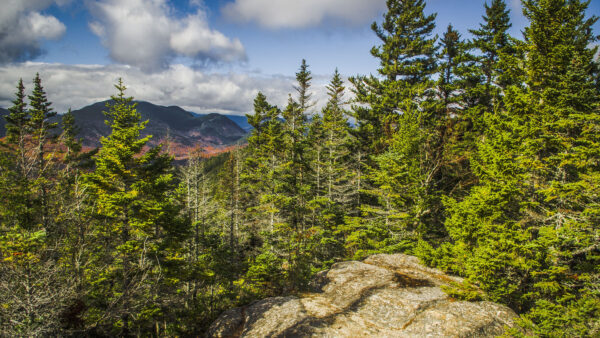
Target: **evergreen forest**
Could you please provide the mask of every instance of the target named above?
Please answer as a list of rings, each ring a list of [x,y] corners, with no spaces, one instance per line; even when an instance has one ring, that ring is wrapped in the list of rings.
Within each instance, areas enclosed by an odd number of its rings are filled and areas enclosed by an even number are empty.
[[[597,40],[592,28],[598,18],[587,11],[589,0],[522,0],[523,13],[529,22],[521,37],[509,36],[510,14],[505,0],[491,0],[482,8],[483,18],[466,39],[450,25],[441,37],[434,34],[436,14],[427,14],[425,0],[387,0],[387,13],[371,27],[380,42],[369,51],[380,64],[373,74],[344,78],[336,69],[326,89],[328,100],[323,110],[316,111],[310,66],[302,59],[286,106],[277,107],[260,91],[254,100],[254,111],[246,116],[253,128],[245,145],[211,158],[199,151],[190,155],[187,163],[176,166],[165,146],[147,147],[150,137],[139,136],[146,124],[120,79],[104,113],[111,132],[94,151],[82,148],[71,112],[64,113],[60,126],[51,118],[56,115],[38,75],[29,96],[19,81],[6,120],[7,135],[0,143],[0,336],[201,336],[220,312],[264,297],[302,293],[313,275],[339,261],[362,259],[374,253],[403,253],[416,256],[426,264],[467,280],[444,290],[457,299],[486,300],[505,304],[518,313],[520,330],[507,331],[506,336],[575,337],[600,336],[600,74]]]

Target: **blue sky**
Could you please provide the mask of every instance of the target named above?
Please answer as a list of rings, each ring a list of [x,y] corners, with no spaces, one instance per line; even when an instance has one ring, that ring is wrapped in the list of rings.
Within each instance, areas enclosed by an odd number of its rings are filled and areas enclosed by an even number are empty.
[[[302,58],[306,59],[314,75],[315,98],[322,104],[325,100],[323,89],[336,66],[345,76],[376,73],[377,62],[368,51],[379,42],[370,29],[371,22],[380,20],[385,10],[385,0],[88,0],[5,0],[4,14],[0,14],[0,36],[13,36],[12,41],[0,37],[0,106],[9,106],[16,83],[21,76],[28,85],[35,72],[39,72],[56,110],[62,112],[69,107],[76,109],[107,97],[113,93],[112,83],[122,76],[130,88],[129,95],[163,105],[178,105],[196,112],[217,112],[241,114],[251,110],[252,99],[260,89],[273,103],[283,105],[292,89],[294,75]],[[437,12],[437,32],[441,33],[450,22],[469,39],[468,29],[477,27],[484,13],[483,0],[427,0],[426,12]],[[511,11],[513,26],[512,35],[521,38],[520,32],[527,24],[517,0],[505,0]],[[600,1],[592,0],[587,15],[600,15]],[[600,23],[595,26],[596,34],[600,33]]]

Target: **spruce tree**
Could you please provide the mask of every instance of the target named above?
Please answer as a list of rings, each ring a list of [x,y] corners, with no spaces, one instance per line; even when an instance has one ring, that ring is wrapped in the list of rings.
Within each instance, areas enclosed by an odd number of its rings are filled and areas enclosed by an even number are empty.
[[[90,295],[93,302],[88,313],[88,320],[101,322],[106,329],[106,333],[127,335],[146,321],[170,311],[152,299],[160,292],[170,292],[176,285],[166,286],[177,281],[169,278],[169,274],[176,270],[181,241],[188,234],[188,230],[180,228],[177,219],[177,209],[169,192],[173,189],[171,157],[161,153],[160,146],[143,151],[151,136],[139,137],[147,122],[140,122],[141,117],[130,97],[126,97],[124,92],[126,88],[120,79],[116,86],[118,92],[107,105],[107,122],[112,131],[109,136],[101,139],[102,147],[95,158],[96,169],[87,176],[88,188],[95,202],[97,222],[94,229],[97,254],[94,260],[95,269],[89,269],[87,278],[91,281],[92,290]]]
[[[17,87],[17,91],[15,94],[16,98],[12,101],[13,106],[9,108],[9,114],[4,117],[7,121],[6,128],[7,141],[17,147],[19,164],[20,170],[22,175],[25,175],[25,161],[24,157],[26,156],[25,144],[26,140],[25,139],[28,133],[29,119],[29,114],[27,109],[25,90],[22,79],[20,79]]]
[[[386,143],[392,136],[399,112],[412,109],[418,106],[431,84],[429,77],[435,73],[435,67],[436,38],[431,36],[435,25],[435,14],[424,15],[425,2],[421,0],[387,0],[387,6],[388,10],[381,25],[373,22],[372,29],[381,41],[381,45],[372,48],[371,54],[379,60],[380,64],[378,71],[383,80],[373,76],[367,77],[362,76],[351,78],[357,103],[368,104],[367,108],[355,107],[355,117],[357,124],[357,135],[367,147],[380,154],[386,147]]]
[[[245,278],[248,282],[243,286],[249,293],[261,296],[274,295],[279,294],[288,281],[283,268],[283,256],[281,238],[279,230],[283,222],[282,210],[284,206],[283,199],[280,188],[282,183],[281,177],[287,147],[282,146],[284,135],[284,123],[281,118],[281,112],[279,108],[268,103],[267,98],[260,92],[254,100],[254,114],[247,115],[254,128],[249,136],[244,165],[241,175],[241,185],[242,199],[246,211],[244,216],[245,228],[247,232],[244,247],[248,262],[248,266]]]
[[[379,74],[385,78],[381,80],[374,77],[361,77],[352,79],[357,102],[369,105],[365,108],[358,108],[355,117],[358,123],[357,138],[372,142],[368,152],[374,155],[371,162],[367,161],[367,177],[371,184],[363,189],[364,195],[362,208],[365,219],[351,219],[349,226],[351,233],[348,238],[349,243],[366,243],[365,252],[388,250],[406,250],[419,232],[420,236],[433,237],[444,235],[439,227],[429,228],[434,224],[439,224],[440,211],[437,206],[439,173],[443,159],[440,149],[448,139],[441,138],[439,132],[444,123],[436,106],[433,76],[436,71],[435,56],[437,48],[432,32],[435,27],[435,14],[425,15],[425,2],[420,0],[402,1],[388,0],[388,10],[381,25],[373,24],[373,29],[383,44],[373,48],[371,53],[380,60]],[[354,250],[360,250],[361,244],[353,244]]]
[[[491,5],[484,4],[485,10],[484,21],[477,30],[469,30],[475,37],[471,44],[481,54],[478,58],[477,64],[483,78],[480,96],[480,104],[485,106],[488,111],[496,104],[500,104],[501,93],[507,86],[516,83],[510,71],[510,63],[514,63],[519,55],[517,50],[516,41],[508,34],[508,30],[513,26],[510,22],[510,10],[508,9],[504,0],[492,0]]]
[[[596,131],[600,128],[600,96],[595,85],[598,70],[596,61],[597,49],[589,46],[598,39],[592,33],[592,27],[598,19],[595,15],[586,19],[586,10],[590,1],[529,0],[524,2],[524,14],[532,22],[525,30],[526,53],[527,57],[525,62],[527,90],[522,97],[528,103],[525,109],[520,108],[520,96],[509,103],[517,105],[514,110],[532,117],[527,122],[529,141],[523,142],[521,152],[527,159],[529,179],[536,187],[536,194],[532,196],[536,207],[532,208],[541,218],[536,225],[541,229],[537,241],[544,247],[548,247],[550,264],[538,273],[534,292],[539,300],[530,318],[540,324],[540,333],[550,328],[569,336],[580,330],[577,326],[593,327],[593,320],[577,324],[564,318],[554,318],[555,311],[570,313],[574,311],[589,311],[594,308],[596,315],[600,313],[600,295],[585,279],[593,280],[599,277],[598,270],[591,267],[599,265],[598,228],[598,198],[593,187],[598,185],[599,161],[598,145],[600,140]],[[578,282],[574,283],[569,280],[572,275],[578,275]]]
[[[41,175],[45,169],[46,162],[44,148],[49,140],[51,130],[58,126],[58,122],[50,122],[49,120],[57,114],[51,107],[51,102],[48,101],[46,93],[41,83],[41,79],[38,73],[34,79],[34,88],[31,95],[29,95],[30,104],[29,117],[29,126],[31,130],[32,137],[36,147],[37,152],[35,155],[38,174]]]
[[[337,68],[327,88],[329,99],[322,111],[322,115],[313,116],[309,129],[308,140],[311,151],[310,164],[312,175],[312,198],[309,202],[309,208],[312,213],[312,227],[316,233],[314,242],[316,246],[313,250],[314,260],[326,268],[337,259],[344,257],[342,233],[340,226],[344,223],[345,215],[355,207],[355,192],[353,184],[354,177],[351,166],[352,157],[350,150],[352,140],[350,134],[350,128],[347,118],[348,113],[344,108],[344,93],[345,89],[343,81]]]
[[[352,196],[353,192],[351,186],[352,175],[349,168],[351,157],[351,141],[350,128],[347,116],[350,113],[344,109],[345,102],[344,95],[345,89],[343,81],[337,68],[327,88],[329,99],[323,111],[322,123],[323,125],[323,153],[322,162],[324,165],[323,172],[323,194],[330,200],[335,203],[348,207],[352,201]]]
[[[309,259],[311,242],[308,203],[310,199],[310,176],[309,155],[307,138],[308,128],[308,109],[313,105],[311,101],[310,84],[312,76],[304,59],[296,75],[297,84],[295,88],[298,94],[297,101],[290,94],[287,107],[281,112],[284,119],[282,145],[283,149],[282,154],[283,161],[280,166],[275,191],[278,195],[279,210],[282,221],[275,229],[275,237],[283,254],[283,258],[287,265],[287,286],[292,289],[300,288],[306,283],[310,273]]]
[[[79,154],[82,148],[81,142],[77,139],[77,135],[79,130],[76,124],[74,114],[73,116],[72,112],[70,108],[62,117],[62,126],[63,132],[62,137],[62,141],[66,148],[65,161],[67,164],[67,171],[71,168],[71,163],[75,160]]]
[[[47,149],[49,144],[52,140],[51,131],[57,127],[58,122],[50,122],[50,118],[54,117],[57,113],[51,109],[51,103],[47,98],[46,93],[42,85],[40,76],[37,73],[34,82],[34,88],[31,95],[29,95],[30,104],[29,115],[29,126],[34,149],[33,160],[33,169],[35,173],[36,184],[38,192],[42,226],[51,232],[50,208],[51,194],[52,190],[50,177],[52,174],[52,159],[48,158],[47,154],[52,154],[53,150]]]
[[[33,227],[34,218],[37,212],[33,205],[35,197],[32,188],[32,169],[29,120],[29,113],[27,109],[25,90],[22,79],[20,79],[17,88],[13,102],[13,106],[9,108],[9,114],[5,116],[7,122],[6,126],[7,134],[6,143],[9,148],[3,151],[5,162],[3,173],[6,180],[4,187],[6,200],[2,205],[6,207],[2,211],[6,224],[17,225],[23,228]]]
[[[281,114],[280,109],[268,103],[267,98],[260,92],[254,100],[254,114],[248,115],[248,121],[254,127],[248,139],[248,144],[241,179],[243,199],[246,206],[246,220],[251,238],[258,238],[261,232],[272,233],[278,216],[276,184],[278,184],[278,175],[283,158],[282,140],[283,124],[280,118]]]

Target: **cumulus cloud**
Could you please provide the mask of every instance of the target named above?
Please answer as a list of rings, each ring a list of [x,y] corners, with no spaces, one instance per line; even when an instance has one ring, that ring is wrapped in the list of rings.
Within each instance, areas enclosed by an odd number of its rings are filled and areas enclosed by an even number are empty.
[[[109,56],[118,63],[140,67],[146,71],[150,70],[154,71],[168,68],[171,60],[178,56],[182,56],[201,61],[218,61],[230,62],[246,59],[245,49],[239,39],[230,39],[220,32],[210,28],[205,14],[200,7],[192,14],[179,18],[165,0],[97,0],[89,3],[90,11],[94,18],[90,25],[92,32],[101,38],[102,43],[109,51]]]
[[[41,45],[42,40],[47,39],[58,39],[65,33],[66,27],[56,17],[49,15],[45,15],[40,12],[54,3],[61,5],[66,4],[69,0],[8,0],[2,3],[2,11],[0,11],[0,64],[10,62],[30,60],[40,56],[43,52]]]
[[[327,20],[331,19],[351,24],[363,24],[374,20],[377,14],[385,8],[385,0],[279,0],[275,1],[269,0],[235,0],[235,2],[227,4],[223,9],[225,16],[237,22],[255,22],[264,27],[272,29],[283,28],[303,28],[320,25]]]
[[[161,105],[177,105],[194,112],[201,113],[215,112],[240,115],[252,111],[253,100],[259,90],[268,97],[270,103],[285,107],[289,93],[294,91],[295,78],[291,77],[244,74],[211,74],[183,65],[173,65],[160,72],[147,73],[136,67],[120,65],[95,66],[87,65],[68,65],[26,62],[21,64],[13,64],[0,67],[0,76],[3,80],[0,84],[0,107],[9,107],[14,96],[15,88],[19,78],[23,78],[27,88],[32,89],[31,80],[38,71],[48,95],[49,100],[53,102],[54,109],[60,113],[65,112],[70,107],[77,109],[90,104],[107,99],[115,93],[114,84],[120,76],[128,88],[127,94],[138,100],[142,100]],[[313,85],[314,99],[318,102],[314,108],[317,112],[326,102],[326,85],[330,76],[314,76]]]

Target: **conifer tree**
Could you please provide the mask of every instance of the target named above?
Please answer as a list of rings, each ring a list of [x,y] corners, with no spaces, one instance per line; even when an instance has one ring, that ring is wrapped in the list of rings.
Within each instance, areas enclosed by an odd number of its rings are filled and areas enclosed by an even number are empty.
[[[345,89],[343,81],[337,68],[327,88],[329,99],[322,111],[322,115],[313,116],[308,136],[308,141],[311,145],[311,170],[313,174],[312,185],[313,191],[309,206],[313,215],[312,224],[317,233],[315,241],[317,246],[313,251],[316,261],[322,262],[324,267],[343,256],[343,241],[340,235],[339,227],[343,224],[346,213],[356,206],[355,201],[354,177],[351,166],[352,161],[350,128],[347,118],[348,113],[344,108],[344,93]]]
[[[241,177],[243,200],[246,207],[245,220],[248,226],[249,235],[254,245],[258,245],[260,241],[256,241],[262,232],[273,233],[275,223],[278,223],[280,205],[276,188],[283,158],[283,151],[281,144],[283,137],[283,124],[280,118],[281,114],[280,109],[269,104],[264,94],[259,93],[254,101],[254,115],[248,115],[249,122],[254,127],[248,139],[248,145]]]
[[[26,138],[28,133],[29,119],[29,115],[27,109],[25,90],[22,79],[20,79],[17,88],[16,97],[13,101],[13,106],[9,108],[9,114],[5,118],[7,122],[6,129],[7,141],[16,146],[17,154],[17,163],[21,176],[25,177],[27,175],[26,162]]]
[[[8,148],[4,153],[6,162],[3,171],[3,175],[7,183],[3,185],[5,193],[3,194],[6,198],[2,204],[4,207],[2,211],[6,224],[18,225],[23,228],[31,227],[36,213],[34,206],[34,192],[32,191],[32,176],[31,149],[28,138],[30,138],[29,119],[29,114],[27,109],[25,90],[22,79],[20,79],[17,88],[13,102],[13,106],[8,109],[9,113],[5,118],[7,122],[6,126],[7,136],[6,140]]]
[[[62,141],[66,148],[65,161],[67,164],[67,172],[70,168],[72,163],[76,159],[80,152],[82,148],[81,142],[76,138],[79,130],[75,122],[74,114],[73,116],[72,112],[70,108],[62,117],[63,139]]]
[[[346,206],[350,205],[352,192],[349,186],[351,179],[351,173],[349,173],[350,151],[351,144],[350,133],[350,129],[347,117],[348,113],[343,107],[346,103],[344,100],[344,94],[345,88],[340,74],[336,68],[330,83],[327,88],[329,100],[323,111],[323,143],[324,147],[323,156],[324,169],[323,180],[323,192],[325,196],[333,202]]]
[[[310,273],[309,258],[309,248],[312,239],[308,231],[310,227],[308,202],[310,198],[310,176],[309,157],[307,137],[308,130],[307,117],[308,109],[313,105],[310,100],[311,94],[309,90],[312,77],[305,60],[302,60],[300,68],[296,75],[297,84],[295,88],[298,94],[297,100],[293,99],[290,94],[287,107],[282,111],[282,116],[285,121],[283,127],[283,159],[278,177],[279,181],[275,190],[278,194],[279,210],[283,221],[276,229],[275,235],[283,246],[281,250],[288,266],[287,273],[287,286],[293,289],[300,287],[306,282]]]
[[[489,111],[495,105],[500,103],[501,91],[511,84],[516,84],[516,80],[511,73],[510,64],[515,62],[519,56],[516,41],[508,34],[508,30],[513,26],[510,22],[510,10],[508,9],[504,0],[492,0],[491,5],[484,4],[485,9],[484,22],[479,25],[479,29],[469,31],[476,37],[472,43],[473,47],[478,50],[481,54],[478,58],[478,68],[483,78],[482,87],[480,94],[480,104],[484,106]]]
[[[247,237],[246,252],[248,263],[246,278],[249,282],[245,287],[253,294],[260,295],[274,295],[280,293],[286,282],[286,278],[283,268],[283,254],[278,233],[282,220],[283,197],[280,193],[282,167],[286,150],[282,145],[284,129],[284,124],[281,119],[281,111],[275,106],[269,104],[265,95],[260,92],[254,100],[254,114],[248,115],[248,120],[254,128],[249,137],[243,170],[241,177],[243,199],[246,207],[245,218],[246,228],[248,232]]]
[[[598,199],[593,187],[598,185],[599,138],[597,132],[600,128],[600,96],[594,83],[598,74],[597,49],[589,47],[598,38],[592,34],[592,27],[598,19],[595,15],[586,19],[586,10],[590,1],[529,0],[524,2],[524,14],[532,22],[525,30],[526,56],[525,66],[527,90],[523,97],[528,104],[524,110],[520,104],[520,95],[509,101],[515,112],[532,117],[525,124],[530,140],[523,143],[520,151],[528,168],[528,180],[534,182],[537,191],[533,199],[535,213],[543,217],[534,224],[541,230],[537,239],[541,247],[548,247],[550,264],[536,276],[537,283],[534,287],[536,296],[547,301],[539,300],[530,318],[539,323],[544,323],[540,331],[551,328],[570,336],[578,328],[575,321],[566,326],[553,316],[556,310],[563,312],[586,311],[593,307],[596,314],[600,314],[600,294],[585,279],[596,280],[600,277],[598,270],[591,267],[600,264],[598,257]],[[578,276],[578,282],[572,283],[569,279],[573,274]],[[589,328],[594,325],[592,321],[581,323]]]
[[[425,15],[425,2],[420,0],[400,1],[387,0],[388,11],[381,26],[373,23],[373,29],[383,44],[372,49],[372,54],[380,60],[379,73],[385,78],[381,81],[374,77],[361,77],[352,79],[357,102],[367,104],[366,108],[358,108],[355,115],[358,125],[356,133],[358,139],[373,141],[369,153],[376,155],[366,168],[371,186],[363,188],[364,196],[362,210],[365,218],[351,219],[349,226],[351,233],[347,239],[357,251],[364,244],[368,252],[386,250],[414,239],[416,229],[423,235],[429,235],[428,224],[435,224],[441,214],[436,206],[437,182],[443,159],[439,149],[447,140],[440,138],[440,110],[435,107],[432,75],[436,72],[435,55],[437,48],[432,32],[435,27],[435,15]],[[439,236],[439,228],[434,229],[435,236]]]
[[[50,118],[54,117],[57,113],[51,109],[51,102],[48,101],[44,88],[42,87],[40,75],[36,74],[34,81],[34,88],[30,96],[29,125],[33,146],[35,149],[33,156],[34,169],[36,182],[35,183],[38,191],[42,226],[49,231],[50,224],[50,197],[52,189],[50,177],[52,173],[51,169],[52,161],[47,155],[51,155],[54,151],[47,149],[48,144],[51,140],[51,131],[57,127],[58,123],[54,122],[50,122]]]
[[[141,122],[141,117],[130,97],[124,95],[125,87],[120,79],[116,86],[118,92],[107,105],[107,123],[113,132],[107,137],[101,139],[102,147],[95,159],[96,169],[87,176],[88,186],[95,202],[98,221],[95,227],[95,240],[100,250],[95,260],[96,269],[89,271],[93,290],[90,295],[94,302],[89,313],[89,320],[99,321],[109,328],[107,333],[126,335],[145,321],[168,310],[151,299],[159,292],[169,292],[174,286],[160,288],[170,281],[169,274],[175,269],[181,240],[188,234],[188,230],[180,228],[176,216],[178,211],[172,200],[169,191],[173,189],[173,177],[170,157],[160,153],[160,146],[142,152],[150,137],[139,137],[147,122]]]
[[[435,73],[435,39],[431,35],[435,26],[435,14],[429,15],[424,14],[425,4],[424,0],[387,0],[387,6],[388,10],[381,25],[373,22],[372,29],[381,41],[381,45],[372,48],[371,54],[379,60],[380,66],[377,71],[385,78],[381,80],[373,76],[367,77],[357,77],[350,79],[353,84],[357,102],[370,105],[367,109],[356,109],[357,132],[367,145],[379,153],[386,148],[386,140],[391,138],[398,113],[416,107],[418,101],[422,99],[430,84],[430,76]]]
[[[37,152],[35,156],[38,173],[40,176],[44,172],[46,164],[45,151],[44,147],[49,139],[51,130],[57,127],[58,123],[49,121],[49,119],[57,115],[57,113],[51,109],[51,102],[48,101],[44,88],[42,87],[40,75],[36,74],[34,81],[34,88],[31,95],[29,95],[30,104],[29,117],[29,124],[32,136]]]

